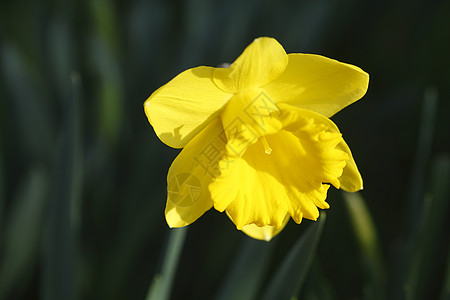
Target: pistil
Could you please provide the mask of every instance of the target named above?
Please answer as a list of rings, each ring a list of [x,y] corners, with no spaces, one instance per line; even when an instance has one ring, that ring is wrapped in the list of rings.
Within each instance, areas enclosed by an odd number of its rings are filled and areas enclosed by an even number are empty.
[[[260,138],[262,143],[264,147],[265,153],[269,155],[272,153],[272,149],[270,147],[265,137],[264,136]]]

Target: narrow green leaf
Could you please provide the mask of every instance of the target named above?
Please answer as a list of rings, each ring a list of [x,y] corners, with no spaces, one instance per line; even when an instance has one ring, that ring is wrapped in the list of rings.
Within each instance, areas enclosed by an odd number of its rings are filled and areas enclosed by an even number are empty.
[[[74,45],[74,37],[70,30],[70,24],[68,18],[60,17],[52,19],[49,23],[49,45],[48,50],[53,60],[48,65],[54,75],[50,80],[52,80],[53,86],[58,96],[64,99],[64,94],[70,86],[70,83],[67,79],[74,67],[74,61],[77,48]],[[69,2],[67,6],[70,6]]]
[[[405,224],[406,228],[409,228],[409,224],[414,223],[417,214],[420,210],[423,198],[427,168],[429,164],[432,144],[434,133],[435,118],[437,109],[438,99],[438,92],[436,88],[432,87],[428,87],[424,92],[422,107],[422,113],[421,117],[415,158],[413,167],[408,206],[409,212],[404,215],[408,218]]]
[[[161,273],[156,275],[155,276],[147,294],[146,300],[164,300],[169,299],[172,286],[174,281],[175,273],[183,246],[186,234],[188,229],[186,227],[182,228],[172,229],[169,232],[169,239],[166,247],[164,252],[165,254]]]
[[[417,265],[413,267],[414,262],[418,262],[417,257],[420,257],[418,243],[430,211],[432,198],[425,196],[425,188],[427,171],[429,164],[431,150],[434,130],[435,118],[438,101],[438,91],[433,87],[428,87],[424,93],[422,111],[418,136],[416,154],[413,166],[409,197],[406,199],[407,203],[403,223],[403,235],[407,237],[403,248],[395,266],[390,284],[393,288],[393,298],[398,299],[405,297],[405,293],[415,299],[413,294],[410,293],[412,287],[408,286],[407,282],[412,280],[410,276],[414,276]]]
[[[406,295],[408,299],[423,299],[427,286],[434,274],[433,267],[438,263],[436,255],[442,236],[448,234],[448,232],[445,227],[446,218],[448,217],[450,190],[448,183],[450,182],[450,159],[447,157],[439,157],[433,164],[431,180],[431,188],[430,193],[426,194],[425,199],[422,217],[419,222],[420,226],[416,235],[415,243],[411,245],[410,251],[412,251],[412,258],[407,269],[407,275],[404,286]]]
[[[447,261],[446,267],[445,276],[443,283],[443,286],[440,297],[440,300],[446,300],[450,299],[450,245],[446,248],[449,249],[446,261]]]
[[[80,81],[79,76],[75,74],[72,78],[73,90],[65,108],[64,122],[55,159],[53,184],[53,188],[47,212],[42,251],[43,270],[42,279],[42,298],[48,300],[57,300],[62,299],[71,300],[77,298],[75,284],[75,224],[76,208],[80,191],[79,182],[79,169],[82,164],[80,153],[78,104],[80,91]]]
[[[116,7],[111,1],[105,0],[89,1],[89,9],[92,15],[95,29],[93,35],[96,37],[91,41],[90,48],[90,55],[93,59],[93,66],[98,73],[100,79],[97,92],[99,117],[99,129],[101,138],[110,143],[115,144],[118,142],[121,129],[124,125],[124,105],[123,100],[125,99],[122,72],[119,62],[123,44],[120,39],[121,35],[117,34],[120,26],[117,22],[117,12]]]
[[[311,265],[321,236],[326,217],[326,213],[322,211],[318,221],[310,225],[308,229],[301,235],[281,264],[262,295],[262,300],[271,300],[290,299],[297,296],[300,292],[304,281]]]
[[[4,245],[2,253],[2,258],[0,262],[0,299],[4,299],[12,289],[18,288],[21,285],[26,285],[26,280],[33,271],[37,264],[44,212],[46,206],[48,181],[47,175],[42,166],[35,166],[30,171],[23,183],[19,185],[12,202],[12,206],[9,210],[3,232],[2,242]]]
[[[385,272],[385,268],[381,253],[379,246],[380,244],[376,228],[369,211],[360,193],[351,193],[343,192],[343,195],[350,218],[357,242],[359,246],[365,269],[367,281],[364,291],[365,295],[365,299],[384,299],[386,291]]]
[[[0,138],[0,224],[2,224],[3,220],[4,209],[6,200],[5,182],[4,171],[5,170],[4,163],[3,152],[1,140],[1,135]],[[1,243],[0,241],[0,246],[2,246]]]
[[[308,275],[308,279],[305,284],[304,290],[302,293],[302,299],[315,300],[332,300],[336,299],[334,295],[334,291],[332,286],[328,279],[325,276],[323,272],[322,267],[317,257],[313,261],[311,268],[310,274]]]
[[[225,279],[216,299],[219,300],[238,299],[243,300],[250,299],[254,299],[259,289],[267,269],[276,241],[273,241],[269,243],[245,237],[239,250],[229,273]]]
[[[47,158],[51,152],[51,135],[54,129],[51,125],[52,117],[51,112],[46,105],[41,105],[45,102],[36,88],[31,74],[33,73],[30,65],[25,64],[25,59],[13,44],[5,42],[0,49],[1,59],[0,63],[3,67],[5,75],[6,101],[4,108],[9,110],[8,114],[12,115],[11,121],[14,123],[8,124],[8,128],[14,128],[13,134],[18,136],[20,144],[19,153],[25,154],[25,158],[40,159]]]

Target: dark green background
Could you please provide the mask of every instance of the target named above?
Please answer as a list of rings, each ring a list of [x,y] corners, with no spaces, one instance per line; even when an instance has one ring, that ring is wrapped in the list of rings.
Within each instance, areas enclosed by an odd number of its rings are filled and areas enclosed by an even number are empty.
[[[385,274],[381,288],[387,299],[438,299],[449,295],[448,273],[449,253],[450,114],[450,1],[407,0],[387,1],[332,0],[288,1],[148,1],[140,0],[22,1],[1,1],[0,11],[0,299],[144,299],[154,275],[161,270],[169,230],[164,219],[167,171],[177,152],[159,141],[145,117],[142,104],[153,91],[187,68],[203,65],[216,66],[224,62],[232,62],[253,39],[260,36],[273,36],[290,52],[316,53],[358,66],[370,74],[369,89],[365,97],[333,117],[352,150],[365,182],[363,196],[377,229]],[[314,262],[299,299],[369,299],[370,269],[356,238],[341,192],[329,192],[330,209]],[[219,292],[241,244],[248,240],[223,214],[211,210],[189,227],[172,292],[173,299],[211,299]],[[273,249],[267,274],[261,276],[266,282],[295,242],[313,222],[306,220],[300,225],[291,224],[270,244]],[[415,292],[407,298],[408,282],[414,282]],[[412,281],[407,279],[410,274],[418,274]],[[258,247],[267,248],[268,244],[261,242]]]

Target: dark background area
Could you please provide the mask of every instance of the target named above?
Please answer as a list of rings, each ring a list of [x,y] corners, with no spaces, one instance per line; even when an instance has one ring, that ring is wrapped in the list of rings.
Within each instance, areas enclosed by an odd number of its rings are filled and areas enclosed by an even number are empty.
[[[171,149],[158,140],[144,114],[143,103],[153,91],[187,68],[203,65],[215,66],[233,61],[254,38],[265,35],[276,38],[287,51],[319,54],[358,66],[370,74],[369,89],[365,97],[333,117],[351,148],[365,183],[361,193],[377,231],[386,299],[443,299],[449,292],[449,254],[450,106],[450,1],[401,0],[391,1],[328,0],[306,1],[146,1],[142,0],[22,1],[2,1],[0,10],[0,299],[144,299],[155,274],[160,273],[169,231],[164,218],[167,171],[178,150]],[[369,264],[354,233],[355,229],[341,193],[330,189],[328,201],[331,205],[313,264],[299,299],[368,299]],[[189,227],[172,290],[172,299],[211,299],[216,296],[242,244],[249,240],[222,214],[211,210]],[[270,243],[273,250],[264,280],[268,280],[294,243],[313,222],[306,220],[299,225],[290,222],[285,230]],[[405,282],[410,274],[417,274],[415,291],[409,298]],[[327,296],[315,296],[326,290]]]

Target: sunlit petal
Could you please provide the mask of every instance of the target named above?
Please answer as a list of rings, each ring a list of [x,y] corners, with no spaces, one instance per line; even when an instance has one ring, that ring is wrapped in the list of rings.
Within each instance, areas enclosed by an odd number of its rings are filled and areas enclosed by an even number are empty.
[[[242,228],[242,231],[252,238],[262,240],[269,241],[281,232],[287,224],[291,216],[287,215],[286,216],[281,227],[277,228],[274,226],[267,226],[259,227],[254,224],[247,225]]]
[[[197,67],[183,72],[153,93],[147,100],[144,105],[145,111],[149,121],[160,139],[168,145],[175,148],[179,148],[183,147],[210,122],[217,117],[219,111],[232,95],[221,91],[212,81],[212,75],[214,68],[208,67]]]
[[[318,55],[308,54],[288,54],[289,60],[287,67],[281,75],[263,87],[272,98],[277,102],[288,103],[309,110],[316,112],[328,117],[333,115],[345,107],[358,100],[366,93],[368,87],[369,75],[357,67]]]
[[[281,45],[275,39],[266,37],[262,37],[254,40],[233,63],[229,68],[217,68],[214,74],[214,80],[218,87],[227,92],[236,93],[251,88],[259,87],[268,83],[280,75],[286,67],[288,60],[287,54]]]

